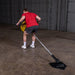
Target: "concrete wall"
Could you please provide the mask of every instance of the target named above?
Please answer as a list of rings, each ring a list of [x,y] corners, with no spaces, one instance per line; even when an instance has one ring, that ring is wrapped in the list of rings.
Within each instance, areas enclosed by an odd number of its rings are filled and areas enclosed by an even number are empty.
[[[6,1],[1,0],[0,3],[0,22],[2,22],[9,23],[10,17],[9,19],[10,15],[8,11],[10,11],[9,6],[9,1],[7,0],[8,1],[4,0]]]
[[[22,11],[25,7],[29,9],[30,12],[34,12],[39,15],[42,19],[42,20],[39,26],[40,28],[45,29],[55,30],[62,31],[67,31],[67,6],[68,0],[0,0],[0,5],[1,3],[0,8],[1,8],[0,17],[0,22],[12,24],[16,24],[16,23],[19,19],[21,17]]]
[[[67,30],[68,32],[72,31],[70,32],[75,32],[75,0],[69,0],[69,4],[68,11],[68,19]]]

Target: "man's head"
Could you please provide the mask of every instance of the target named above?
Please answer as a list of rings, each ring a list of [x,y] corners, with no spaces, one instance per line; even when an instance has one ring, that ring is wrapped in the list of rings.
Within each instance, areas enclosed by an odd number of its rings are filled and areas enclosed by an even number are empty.
[[[23,13],[25,13],[29,11],[25,8],[24,10],[23,8]]]

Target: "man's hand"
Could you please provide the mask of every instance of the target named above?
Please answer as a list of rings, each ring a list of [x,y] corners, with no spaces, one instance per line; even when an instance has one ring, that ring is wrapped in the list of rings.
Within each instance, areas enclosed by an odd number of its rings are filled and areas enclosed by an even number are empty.
[[[15,24],[18,26],[19,24],[19,22]]]
[[[37,21],[38,20],[37,22],[38,24],[41,20],[42,19],[38,16],[36,16]]]

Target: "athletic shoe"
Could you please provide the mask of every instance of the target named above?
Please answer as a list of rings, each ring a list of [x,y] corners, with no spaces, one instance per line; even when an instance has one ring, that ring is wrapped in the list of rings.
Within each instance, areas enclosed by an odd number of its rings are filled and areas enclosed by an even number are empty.
[[[26,46],[22,45],[21,48],[26,49]]]
[[[35,48],[35,46],[34,45],[30,45],[31,48]]]

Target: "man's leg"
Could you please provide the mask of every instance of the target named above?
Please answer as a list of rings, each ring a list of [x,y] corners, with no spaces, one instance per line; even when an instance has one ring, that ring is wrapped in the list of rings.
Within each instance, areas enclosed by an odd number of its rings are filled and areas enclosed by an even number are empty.
[[[24,46],[23,44],[22,48],[26,49],[26,43],[27,35],[26,31],[24,31],[23,36]]]
[[[35,41],[36,40],[34,32],[32,36],[32,41]]]
[[[33,32],[32,39],[32,45],[31,43],[30,47],[35,48],[35,41],[36,39]]]

